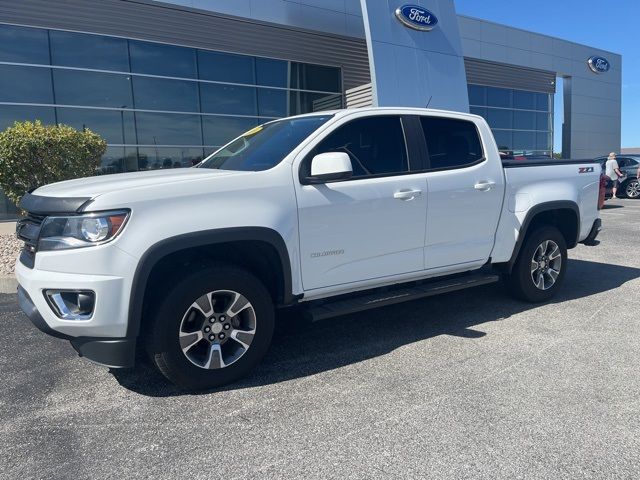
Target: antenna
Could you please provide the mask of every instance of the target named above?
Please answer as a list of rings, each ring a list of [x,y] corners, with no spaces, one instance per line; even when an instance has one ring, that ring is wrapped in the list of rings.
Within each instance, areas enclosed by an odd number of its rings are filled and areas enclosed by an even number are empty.
[[[429,106],[431,102],[433,95],[431,95],[428,101],[426,106],[425,107],[425,108],[429,108]]]

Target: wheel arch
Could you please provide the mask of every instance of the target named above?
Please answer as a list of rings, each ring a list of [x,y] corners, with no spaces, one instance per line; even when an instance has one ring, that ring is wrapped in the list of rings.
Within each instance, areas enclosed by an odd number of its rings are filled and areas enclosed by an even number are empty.
[[[134,275],[129,302],[127,336],[129,338],[138,336],[143,318],[143,312],[150,284],[154,277],[154,272],[170,259],[183,259],[200,260],[205,263],[209,260],[218,260],[233,263],[233,258],[240,258],[245,253],[249,254],[245,261],[252,257],[260,258],[274,276],[272,285],[265,285],[274,297],[274,302],[283,305],[294,304],[298,298],[292,293],[291,263],[285,241],[279,233],[267,227],[238,227],[194,232],[167,238],[153,245],[144,253],[139,262]],[[212,248],[221,249],[214,255]]]
[[[564,236],[568,249],[574,248],[578,244],[580,233],[580,210],[577,204],[573,201],[567,200],[557,201],[546,202],[533,206],[527,213],[520,227],[517,240],[510,260],[502,266],[504,270],[510,273],[519,255],[521,249],[528,234],[538,226],[543,225],[551,225],[557,227]]]

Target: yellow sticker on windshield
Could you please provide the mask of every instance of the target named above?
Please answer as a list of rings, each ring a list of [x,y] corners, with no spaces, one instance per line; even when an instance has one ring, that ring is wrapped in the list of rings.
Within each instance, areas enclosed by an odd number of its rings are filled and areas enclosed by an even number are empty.
[[[263,126],[261,125],[259,125],[248,131],[243,134],[242,136],[245,137],[251,136],[256,134],[260,132],[263,128]]]

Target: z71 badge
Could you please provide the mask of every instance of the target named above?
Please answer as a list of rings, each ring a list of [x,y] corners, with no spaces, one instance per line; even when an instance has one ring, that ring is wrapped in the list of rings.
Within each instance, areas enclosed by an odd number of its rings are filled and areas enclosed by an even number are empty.
[[[591,167],[579,167],[579,172],[580,174],[585,173],[589,173],[594,172],[594,168],[593,166]]]

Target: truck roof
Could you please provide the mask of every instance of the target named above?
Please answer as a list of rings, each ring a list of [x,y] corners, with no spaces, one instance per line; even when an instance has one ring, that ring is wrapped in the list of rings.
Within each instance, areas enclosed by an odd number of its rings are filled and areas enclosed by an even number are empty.
[[[292,116],[288,118],[297,117],[305,117],[325,115],[333,115],[341,117],[357,113],[365,113],[369,112],[373,113],[392,112],[396,113],[400,112],[417,115],[439,115],[443,116],[471,118],[477,119],[482,117],[470,113],[429,108],[407,107],[398,106],[400,107],[365,107],[338,109],[315,112]]]

